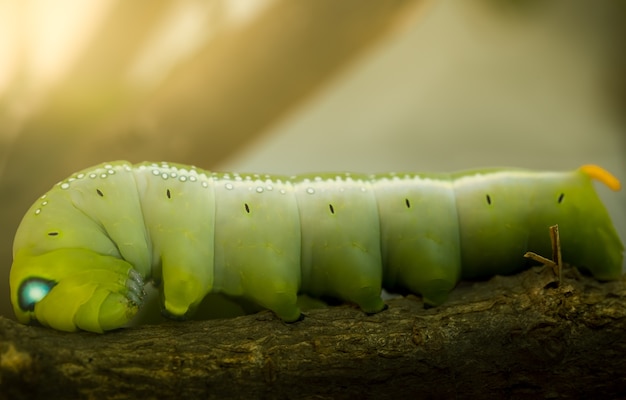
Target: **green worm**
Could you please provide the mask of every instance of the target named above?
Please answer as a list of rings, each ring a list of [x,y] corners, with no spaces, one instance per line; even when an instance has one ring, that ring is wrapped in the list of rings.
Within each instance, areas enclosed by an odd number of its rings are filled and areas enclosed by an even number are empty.
[[[134,317],[143,302],[145,282],[153,281],[160,290],[163,313],[176,318],[188,317],[209,292],[244,298],[270,310],[285,321],[297,321],[301,314],[296,302],[298,293],[331,297],[356,304],[367,314],[384,310],[381,288],[418,294],[430,305],[440,305],[459,281],[518,272],[529,265],[522,256],[527,250],[549,254],[551,247],[547,231],[549,225],[560,225],[563,259],[604,281],[620,278],[624,247],[592,183],[595,179],[618,191],[620,182],[602,167],[587,165],[570,172],[539,172],[517,169],[485,169],[446,174],[398,173],[363,175],[346,173],[287,176],[211,172],[180,164],[156,163],[132,164],[120,161],[102,164],[77,173],[59,183],[34,203],[22,220],[15,237],[10,281],[12,305],[20,323],[36,322],[60,330],[101,332],[122,327]]]

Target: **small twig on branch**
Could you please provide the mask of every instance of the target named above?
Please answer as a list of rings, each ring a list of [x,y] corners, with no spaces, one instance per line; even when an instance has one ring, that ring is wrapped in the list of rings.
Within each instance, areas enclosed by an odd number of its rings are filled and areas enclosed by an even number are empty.
[[[561,282],[562,278],[562,272],[563,266],[562,261],[561,246],[559,233],[558,224],[550,227],[550,233],[552,248],[552,260],[557,264],[553,269],[558,278],[557,285]]]
[[[561,246],[558,225],[549,226],[549,229],[552,247],[552,260],[546,258],[533,252],[525,252],[524,257],[533,259],[551,268],[557,278],[556,285],[558,286],[562,280],[562,272],[563,266],[562,259]]]

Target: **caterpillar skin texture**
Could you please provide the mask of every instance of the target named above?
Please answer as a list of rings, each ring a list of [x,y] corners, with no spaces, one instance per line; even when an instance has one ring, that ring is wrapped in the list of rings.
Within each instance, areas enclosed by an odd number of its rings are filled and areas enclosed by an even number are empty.
[[[382,311],[381,287],[421,294],[426,304],[441,304],[460,279],[488,277],[495,274],[512,274],[528,266],[522,255],[528,250],[550,255],[549,225],[560,224],[563,260],[583,268],[601,281],[620,278],[624,248],[591,182],[597,179],[617,191],[620,182],[600,167],[588,165],[571,172],[536,172],[524,170],[492,169],[445,174],[394,174],[360,175],[347,173],[285,176],[209,172],[183,165],[146,163],[135,165],[120,160],[86,169],[59,183],[33,205],[22,220],[15,237],[10,281],[12,302],[17,318],[24,323],[32,321],[63,331],[83,330],[101,332],[126,325],[142,306],[144,282],[153,281],[159,286],[164,313],[178,319],[189,315],[210,291],[243,297],[275,312],[284,321],[295,321],[301,316],[296,301],[298,293],[333,297],[358,304],[367,314]]]

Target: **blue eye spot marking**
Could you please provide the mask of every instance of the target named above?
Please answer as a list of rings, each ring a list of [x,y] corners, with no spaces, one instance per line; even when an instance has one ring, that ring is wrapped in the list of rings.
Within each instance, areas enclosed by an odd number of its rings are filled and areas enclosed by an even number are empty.
[[[19,307],[24,311],[34,311],[35,305],[44,298],[57,283],[54,281],[36,277],[32,277],[23,281],[18,290],[18,297]]]

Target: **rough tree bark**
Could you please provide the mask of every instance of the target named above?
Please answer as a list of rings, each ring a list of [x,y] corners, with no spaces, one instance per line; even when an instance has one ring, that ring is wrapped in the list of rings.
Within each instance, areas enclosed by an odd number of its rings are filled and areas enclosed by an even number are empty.
[[[124,329],[104,335],[84,333],[69,334],[38,327],[24,326],[0,317],[0,399],[45,398],[247,398],[296,398],[300,399],[373,398],[626,398],[626,277],[616,282],[600,283],[567,270],[560,285],[555,285],[553,272],[547,268],[536,268],[511,277],[496,277],[487,282],[462,285],[445,305],[425,310],[419,299],[413,296],[389,300],[387,311],[369,316],[354,308],[343,306],[310,311],[302,321],[287,325],[268,312],[233,319],[178,323]]]

